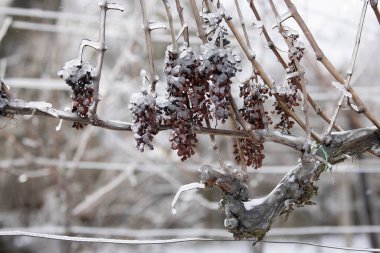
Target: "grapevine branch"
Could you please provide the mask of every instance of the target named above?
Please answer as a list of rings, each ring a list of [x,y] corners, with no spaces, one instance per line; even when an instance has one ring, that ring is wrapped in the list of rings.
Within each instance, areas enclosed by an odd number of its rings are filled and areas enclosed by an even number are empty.
[[[344,86],[344,87],[347,91],[350,87],[350,83],[354,69],[355,64],[358,53],[360,42],[362,32],[368,4],[368,0],[364,1],[357,33],[354,47],[350,63],[347,71],[347,75],[346,82]],[[346,94],[342,94],[338,102],[337,107],[334,112],[331,123],[326,131],[327,133],[331,133],[333,123],[335,122],[343,103],[346,99]]]
[[[149,76],[151,88],[151,93],[155,93],[156,89],[156,85],[158,81],[158,80],[155,74],[155,70],[153,58],[153,54],[152,41],[151,34],[152,28],[150,22],[148,21],[148,17],[145,2],[145,0],[140,0],[140,3],[142,12],[143,24],[143,28],[145,35],[147,51],[148,56],[149,68]]]
[[[93,107],[91,111],[93,120],[97,121],[97,114],[96,116],[98,104],[100,100],[99,92],[100,82],[101,75],[105,51],[106,51],[105,35],[106,29],[106,19],[107,11],[112,9],[116,10],[123,11],[123,9],[120,5],[112,3],[108,3],[107,0],[103,0],[99,2],[99,6],[101,10],[100,16],[99,29],[99,38],[97,42],[84,39],[81,43],[79,53],[79,58],[82,63],[82,57],[84,48],[88,46],[93,48],[98,51],[97,57],[97,61],[95,71],[93,78],[94,82],[94,103]]]
[[[272,51],[284,69],[288,69],[288,65],[280,54],[271,38],[270,37],[265,26],[263,25],[261,29],[265,39],[266,39],[268,46]],[[317,115],[318,115],[325,121],[329,124],[331,123],[331,120],[328,115],[317,102],[315,102],[313,98],[308,93],[307,98],[310,104],[313,108]],[[261,22],[261,17],[255,5],[254,1],[251,0],[249,1],[251,9],[255,16],[257,20],[257,21]],[[333,127],[338,131],[343,131],[343,128],[338,125],[338,124],[334,122]]]
[[[372,8],[379,23],[380,26],[380,11],[378,7],[378,0],[370,0],[370,3]]]
[[[176,0],[176,4],[177,10],[180,20],[181,25],[184,30],[182,34],[183,34],[184,40],[188,45],[190,45],[189,40],[188,26],[184,19],[183,12],[183,7],[181,5],[180,0]]]
[[[4,98],[0,98],[0,115],[11,118],[20,115],[27,115],[49,117],[71,122],[77,122],[116,131],[132,131],[132,123],[115,120],[103,120],[99,119],[96,124],[89,119],[80,117],[74,113],[55,109],[50,104],[43,102],[28,102],[18,99],[13,99],[10,101]],[[280,133],[279,131],[256,130],[250,130],[258,138],[264,141],[278,143],[292,148],[296,150],[302,151],[303,149],[304,138]],[[227,136],[237,138],[250,138],[250,136],[245,132],[205,127],[199,127],[197,126],[193,129],[195,133],[202,134]],[[169,130],[169,127],[163,125],[159,126],[159,131]]]
[[[252,64],[255,68],[260,76],[270,89],[274,89],[274,85],[273,81],[265,71],[259,62],[255,59],[255,55],[251,49],[247,46],[246,42],[236,27],[233,23],[231,19],[227,18],[229,17],[225,13],[224,18],[227,24],[242,48],[248,59]],[[302,121],[297,114],[289,109],[284,102],[280,99],[278,95],[274,94],[277,101],[282,110],[295,120],[301,127],[303,129],[306,131],[307,128],[305,122]],[[311,136],[318,142],[322,142],[322,139],[315,131],[311,130]]]
[[[290,13],[293,18],[298,24],[300,27],[315,53],[317,60],[320,61],[336,80],[343,85],[347,82],[339,72],[325,55],[318,45],[312,34],[303,19],[294,5],[290,0],[284,0],[286,5],[289,9]],[[352,99],[360,110],[376,127],[380,129],[380,122],[375,116],[368,108],[358,95],[351,85],[348,89],[352,96]]]
[[[256,242],[262,240],[265,235],[270,229],[273,222],[282,214],[288,214],[296,207],[312,204],[310,200],[315,194],[317,190],[315,183],[319,178],[320,174],[326,170],[326,164],[333,164],[338,163],[346,159],[348,155],[357,155],[368,151],[372,148],[379,145],[380,137],[377,127],[371,127],[336,133],[331,133],[329,136],[330,142],[326,145],[321,145],[312,153],[304,153],[299,164],[285,175],[281,181],[267,196],[257,199],[248,199],[247,184],[238,179],[238,175],[234,174],[224,174],[205,164],[201,169],[201,183],[205,184],[206,189],[219,188],[223,191],[224,195],[221,202],[226,216],[225,223],[226,228],[234,235],[235,239],[254,238]],[[322,158],[326,162],[321,162],[318,157]]]

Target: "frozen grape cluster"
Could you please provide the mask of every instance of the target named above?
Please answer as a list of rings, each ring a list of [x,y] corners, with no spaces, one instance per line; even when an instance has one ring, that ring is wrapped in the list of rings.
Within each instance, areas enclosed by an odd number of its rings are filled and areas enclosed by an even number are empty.
[[[89,114],[89,109],[92,104],[94,100],[93,95],[94,95],[93,78],[93,67],[89,64],[80,62],[77,60],[72,60],[67,62],[66,62],[62,70],[58,73],[60,77],[64,79],[67,85],[71,86],[72,92],[71,98],[72,100],[72,112],[76,113],[79,117],[84,118],[88,118]],[[84,128],[85,124],[77,122],[73,122],[73,128],[79,129]]]
[[[269,88],[264,84],[257,82],[251,82],[254,80],[249,80],[240,87],[240,95],[243,99],[243,108],[239,110],[243,117],[252,127],[252,129],[263,129],[268,126],[265,124],[271,124],[271,119],[268,112],[265,110],[264,105],[269,96]],[[241,156],[237,144],[234,145],[234,149],[235,159],[239,162],[244,162],[248,166],[252,166],[257,169],[262,166],[262,162],[265,156],[264,153],[264,146],[262,142],[255,142],[250,139],[239,139],[240,147],[242,151],[242,158]],[[244,159],[244,161],[240,160]]]
[[[221,48],[211,43],[208,43],[202,46],[201,64],[199,68],[198,68],[202,76],[206,79],[209,84],[209,97],[213,105],[214,106],[209,108],[212,112],[213,116],[218,120],[221,120],[223,124],[230,115],[229,109],[230,103],[231,78],[234,77],[238,69],[236,65],[239,60],[231,51],[229,48]]]
[[[194,103],[194,107],[200,108],[201,106],[203,98],[196,92],[199,90],[194,90],[195,86],[193,86],[196,76],[194,75],[195,71],[199,64],[196,54],[188,46],[182,46],[177,52],[169,48],[166,52],[164,71],[167,78],[167,89],[169,104],[164,110],[167,117],[165,121],[171,127],[172,131],[170,134],[171,149],[177,150],[177,155],[181,157],[181,160],[185,160],[195,154],[194,149],[196,145],[197,139],[195,134],[192,130],[192,125],[197,117],[196,114],[202,112],[199,109],[195,114],[192,109],[191,102]],[[197,123],[201,123],[199,119]]]
[[[289,39],[291,44],[288,53],[288,60],[287,77],[284,83],[276,86],[274,91],[282,101],[284,101],[287,107],[293,111],[294,111],[294,107],[299,106],[300,102],[302,99],[301,93],[299,89],[299,83],[300,79],[298,71],[297,64],[302,58],[304,53],[305,47],[303,43],[299,39],[299,35],[295,31],[291,30],[286,30],[283,35]],[[274,127],[280,129],[284,132],[289,133],[294,124],[294,121],[290,118],[288,114],[284,112],[277,102],[275,104],[275,110],[278,115],[280,115],[280,121]]]
[[[155,97],[150,94],[145,90],[141,92],[133,94],[129,106],[129,108],[132,114],[132,132],[134,137],[136,141],[136,145],[137,149],[143,152],[146,146],[151,150],[155,149],[151,143],[154,135],[158,134],[158,118],[156,114],[156,101]]]

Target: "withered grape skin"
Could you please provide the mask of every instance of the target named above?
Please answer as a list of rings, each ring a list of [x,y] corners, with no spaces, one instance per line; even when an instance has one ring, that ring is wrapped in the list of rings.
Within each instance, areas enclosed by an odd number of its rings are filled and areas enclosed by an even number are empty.
[[[291,45],[288,52],[288,59],[287,78],[284,83],[280,85],[276,85],[275,89],[272,92],[278,96],[285,104],[290,110],[294,111],[294,107],[299,106],[300,101],[302,101],[301,93],[299,85],[300,78],[299,75],[296,62],[301,60],[303,56],[305,48],[304,44],[300,41],[298,34],[291,33],[285,32],[287,33],[282,34],[289,39]],[[290,129],[294,126],[294,122],[289,116],[277,103],[274,104],[275,108],[275,112],[280,116],[280,121],[273,127],[280,129],[284,132],[290,134]]]
[[[196,135],[193,131],[192,127],[193,121],[194,121],[201,125],[201,120],[196,120],[197,118],[201,119],[200,113],[202,113],[201,107],[204,100],[204,95],[199,94],[197,87],[192,85],[195,81],[194,70],[199,66],[199,61],[192,49],[186,46],[182,46],[177,53],[169,48],[166,52],[164,71],[167,79],[167,89],[169,105],[164,109],[166,116],[165,123],[171,127],[171,131],[169,140],[171,143],[171,149],[176,150],[178,155],[181,159],[183,161],[195,154],[195,148],[197,141]],[[192,110],[191,103],[194,103],[194,110]]]
[[[132,132],[134,137],[136,141],[136,145],[137,149],[143,152],[146,145],[152,151],[154,148],[152,144],[153,136],[158,133],[158,119],[156,109],[156,101],[155,97],[150,94],[145,90],[140,93],[133,94],[129,107],[132,114]]]
[[[240,88],[240,95],[243,99],[243,108],[239,110],[242,115],[243,119],[247,121],[251,125],[252,129],[264,129],[265,127],[264,120],[266,120],[270,125],[271,119],[267,111],[265,111],[264,106],[265,101],[269,98],[269,89],[267,85],[256,82],[253,82],[253,80],[249,80],[243,84]],[[242,151],[242,157],[236,144],[235,143],[234,148],[235,160],[239,162],[244,162],[247,166],[251,166],[256,169],[262,167],[262,162],[265,157],[264,152],[264,146],[261,141],[255,142],[250,139],[239,139],[240,146]],[[240,161],[243,157],[244,161]]]
[[[71,98],[72,100],[72,112],[76,113],[79,117],[84,118],[88,118],[89,114],[89,109],[93,103],[94,99],[93,74],[93,67],[89,64],[80,62],[77,60],[72,60],[67,62],[66,63],[62,70],[58,73],[60,77],[64,79],[67,85],[71,86],[72,92]],[[78,122],[74,122],[72,126],[77,129],[81,129],[86,125]]]

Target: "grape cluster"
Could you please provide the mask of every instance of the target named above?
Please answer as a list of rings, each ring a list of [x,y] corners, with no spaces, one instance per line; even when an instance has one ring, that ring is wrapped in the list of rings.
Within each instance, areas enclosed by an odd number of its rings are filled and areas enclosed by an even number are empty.
[[[296,32],[290,31],[286,35],[290,41],[291,45],[289,49],[288,57],[287,80],[281,85],[277,85],[275,91],[278,95],[280,99],[285,102],[287,107],[294,111],[294,107],[299,106],[300,102],[302,98],[299,88],[299,83],[300,79],[299,76],[296,62],[300,61],[303,56],[305,48],[304,44],[298,40],[299,36]],[[289,130],[294,126],[294,121],[290,118],[288,114],[283,111],[276,101],[275,106],[275,110],[278,115],[280,115],[280,122],[275,125],[275,128],[280,128],[283,132],[290,133]]]
[[[243,84],[240,88],[240,95],[243,99],[243,108],[239,110],[243,117],[248,123],[252,125],[253,129],[265,129],[264,120],[271,124],[271,119],[267,111],[265,111],[264,106],[265,101],[269,98],[269,87],[265,84],[257,83],[259,82],[252,83],[249,81]]]
[[[217,120],[221,120],[223,124],[230,115],[229,109],[230,101],[231,78],[234,77],[238,69],[236,66],[239,60],[231,51],[229,48],[221,48],[211,43],[208,43],[202,46],[201,64],[198,69],[203,77],[209,84],[209,96],[213,106],[212,108],[209,104],[209,109]]]
[[[239,110],[242,116],[252,127],[252,129],[263,129],[266,127],[264,123],[271,124],[271,119],[267,111],[265,111],[264,106],[265,101],[269,98],[269,89],[267,85],[256,82],[252,83],[250,79],[240,87],[240,95],[243,99],[243,108]],[[264,153],[264,147],[262,142],[255,142],[250,139],[239,139],[241,151],[243,156],[241,158],[237,143],[234,146],[235,161],[241,162],[242,158],[244,159],[244,163],[248,166],[252,166],[257,169],[262,166],[262,162],[265,156]]]
[[[132,115],[132,121],[133,123],[132,128],[132,132],[134,137],[136,141],[136,145],[137,149],[143,152],[146,145],[151,150],[155,149],[151,143],[153,136],[158,133],[158,126],[156,110],[156,99],[150,94],[145,90],[140,93],[136,93],[132,95],[131,101],[129,105]]]
[[[279,98],[285,103],[286,107],[293,111],[294,111],[294,107],[299,106],[299,103],[302,99],[301,95],[299,91],[295,85],[287,79],[282,85],[277,85],[274,90],[273,93],[277,94],[278,98]],[[294,126],[294,122],[287,113],[285,113],[278,103],[279,102],[274,102],[274,112],[280,116],[280,121],[275,124],[274,128],[280,129],[284,133],[290,134],[290,129]]]
[[[59,72],[59,76],[65,80],[66,84],[70,86],[72,90],[71,98],[73,102],[72,103],[72,112],[76,113],[79,117],[84,118],[88,118],[89,114],[89,109],[92,104],[94,100],[93,96],[94,91],[93,82],[93,68],[90,64],[82,63],[77,60],[73,60],[65,63],[63,69]],[[72,126],[77,129],[81,129],[86,125],[82,123],[74,122]]]
[[[204,100],[204,95],[199,94],[199,89],[192,85],[195,80],[194,70],[198,67],[199,61],[195,53],[188,46],[182,46],[178,53],[169,48],[166,52],[164,71],[167,78],[167,88],[169,104],[164,110],[167,117],[166,122],[172,129],[170,136],[171,148],[177,151],[178,156],[180,156],[182,161],[190,157],[195,153],[194,149],[197,141],[196,135],[192,130],[192,126],[194,119],[200,118],[195,115],[190,103],[193,103],[193,108],[198,108],[197,113],[201,113],[202,104]]]
[[[255,168],[256,169],[260,168],[265,157],[264,152],[264,147],[263,142],[259,141],[261,142],[256,143],[250,139],[239,139],[239,144],[242,151],[242,153],[243,157],[242,157],[241,156],[239,151],[238,144],[234,144],[234,149],[233,153],[235,156],[235,160],[238,162],[244,162],[247,166],[251,166]],[[241,161],[242,158],[245,160]]]

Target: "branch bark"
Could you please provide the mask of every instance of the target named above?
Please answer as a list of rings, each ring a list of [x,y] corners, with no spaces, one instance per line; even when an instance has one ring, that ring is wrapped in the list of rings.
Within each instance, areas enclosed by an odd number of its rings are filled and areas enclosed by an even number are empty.
[[[246,182],[242,182],[237,174],[225,174],[206,165],[201,168],[201,183],[205,184],[207,189],[216,187],[221,189],[223,193],[223,197],[221,203],[221,207],[225,215],[225,227],[234,235],[235,239],[243,239],[252,238],[257,242],[262,240],[271,227],[276,218],[283,214],[290,214],[294,208],[312,204],[311,199],[316,193],[318,189],[315,184],[319,177],[327,168],[326,164],[334,164],[342,162],[348,156],[361,154],[380,144],[380,131],[375,127],[341,132],[336,132],[329,134],[327,144],[321,145],[312,153],[303,153],[301,157],[301,161],[295,168],[288,172],[274,189],[266,197],[248,200],[248,188]]]

